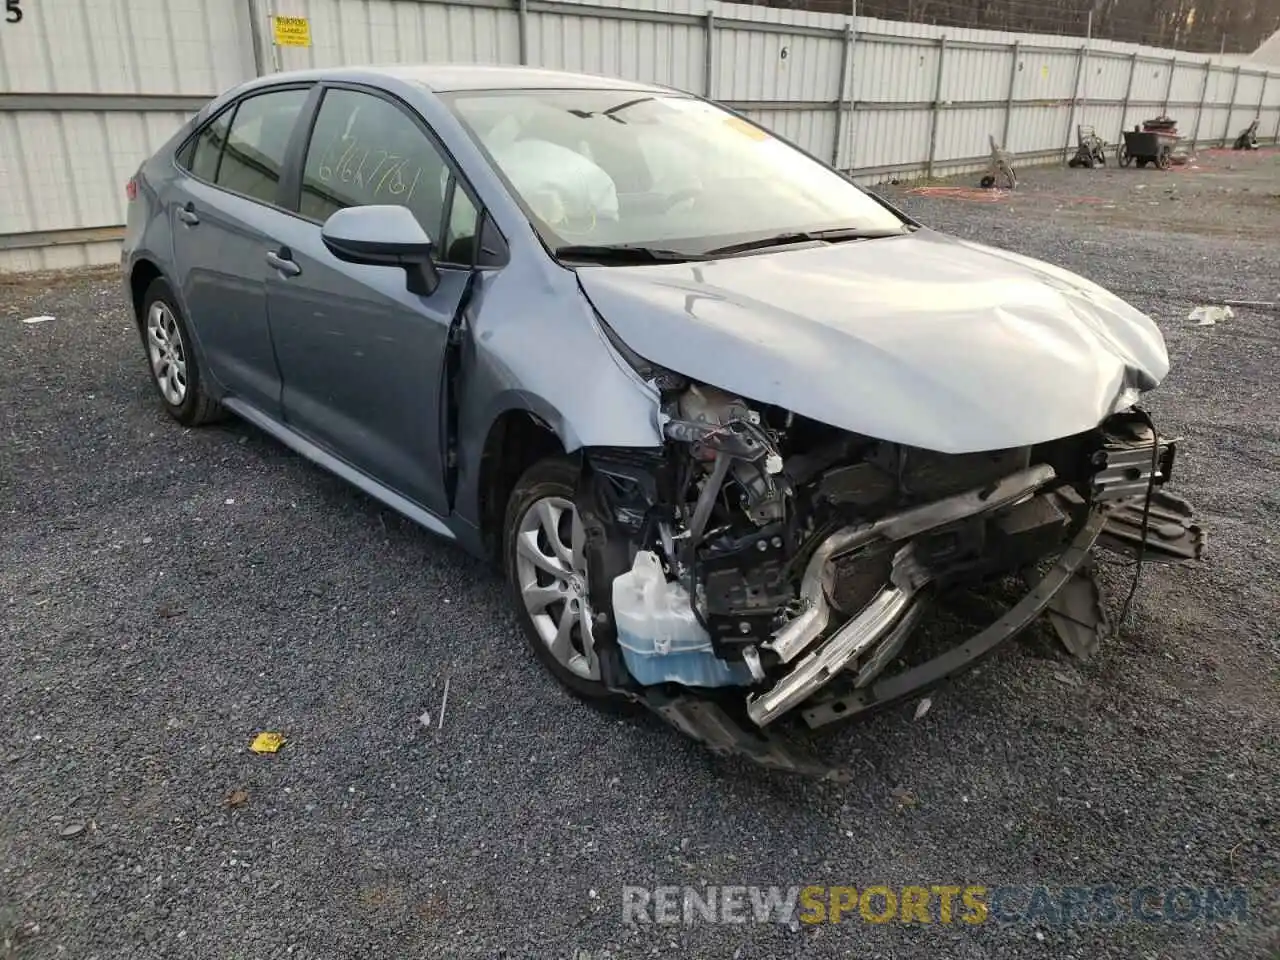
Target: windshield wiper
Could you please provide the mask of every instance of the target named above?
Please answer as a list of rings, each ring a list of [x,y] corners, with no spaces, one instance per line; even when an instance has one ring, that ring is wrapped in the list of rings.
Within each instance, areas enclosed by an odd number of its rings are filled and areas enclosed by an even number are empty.
[[[819,241],[833,243],[851,240],[874,239],[902,235],[906,230],[872,230],[853,228],[834,228],[821,230],[788,232],[720,247],[706,251],[706,255],[725,255],[777,246]]]
[[[635,264],[654,263],[675,263],[700,260],[705,260],[705,256],[666,249],[643,246],[627,245],[570,245],[558,247],[553,251],[558,259],[605,263]]]

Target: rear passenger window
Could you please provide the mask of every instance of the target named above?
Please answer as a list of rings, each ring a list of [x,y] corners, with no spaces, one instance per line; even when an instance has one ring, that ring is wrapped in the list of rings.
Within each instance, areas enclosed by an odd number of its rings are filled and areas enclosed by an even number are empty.
[[[327,91],[318,114],[304,164],[300,213],[321,223],[341,208],[388,203],[408,207],[436,245],[437,255],[445,262],[472,264],[477,212],[460,185],[455,191],[453,210],[446,224],[445,207],[452,175],[442,155],[418,124],[404,111],[383,98],[350,90],[335,89]]]
[[[214,182],[220,187],[265,203],[275,203],[286,150],[295,124],[310,92],[301,88],[257,95],[241,101],[232,120]]]
[[[218,164],[225,144],[233,110],[227,110],[207,125],[203,129],[185,151],[182,164],[195,177],[208,182],[214,182],[217,176]]]

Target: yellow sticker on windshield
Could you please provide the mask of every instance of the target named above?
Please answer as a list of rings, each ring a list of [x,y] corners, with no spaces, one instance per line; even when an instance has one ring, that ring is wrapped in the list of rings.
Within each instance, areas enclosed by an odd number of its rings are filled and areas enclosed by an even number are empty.
[[[766,141],[771,139],[768,133],[752,124],[740,118],[732,116],[727,116],[724,122],[729,126],[753,140],[760,141]]]

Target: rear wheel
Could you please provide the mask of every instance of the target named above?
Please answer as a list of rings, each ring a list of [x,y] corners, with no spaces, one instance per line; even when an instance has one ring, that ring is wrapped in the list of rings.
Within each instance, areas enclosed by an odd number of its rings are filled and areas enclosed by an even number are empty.
[[[167,412],[185,426],[196,426],[221,418],[222,411],[217,402],[208,396],[192,343],[189,327],[168,284],[162,279],[155,279],[148,288],[143,299],[141,318],[141,332],[153,382]]]
[[[585,551],[585,531],[574,500],[578,466],[565,457],[551,457],[531,466],[517,483],[509,499],[504,528],[504,567],[517,616],[535,656],[564,687],[586,700],[607,700],[613,697],[603,682],[593,640],[594,612],[591,608]]]

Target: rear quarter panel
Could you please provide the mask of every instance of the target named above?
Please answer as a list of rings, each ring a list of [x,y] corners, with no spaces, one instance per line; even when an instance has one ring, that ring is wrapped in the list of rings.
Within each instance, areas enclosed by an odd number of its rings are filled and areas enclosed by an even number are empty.
[[[135,174],[137,197],[128,204],[121,257],[122,277],[131,298],[130,281],[133,271],[139,262],[145,260],[154,264],[177,290],[172,271],[173,265],[172,220],[167,209],[180,185],[175,155],[191,133],[236,92],[232,90],[211,101],[179,127],[163,146],[141,164]]]

